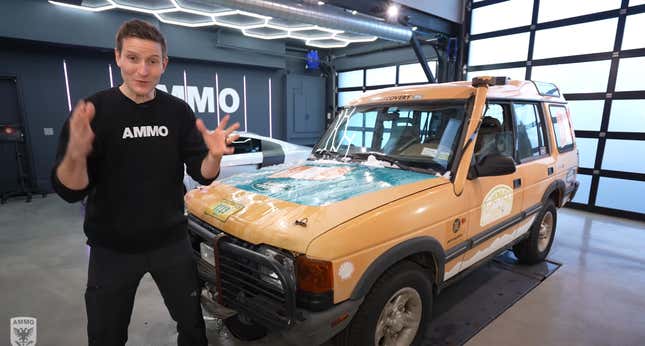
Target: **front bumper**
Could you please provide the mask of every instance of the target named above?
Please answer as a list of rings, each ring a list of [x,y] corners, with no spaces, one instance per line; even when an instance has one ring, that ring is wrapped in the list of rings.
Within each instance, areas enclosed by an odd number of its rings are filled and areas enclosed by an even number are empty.
[[[356,313],[363,299],[357,300],[349,300],[336,305],[329,309],[321,312],[311,312],[304,310],[298,309],[298,313],[301,318],[289,328],[277,330],[271,330],[273,339],[282,345],[302,345],[305,343],[309,345],[320,345],[329,340],[338,333],[347,327]],[[237,312],[222,305],[215,301],[208,291],[205,288],[202,292],[201,303],[207,313],[214,317],[222,319],[234,316]]]
[[[283,343],[294,344],[321,344],[346,327],[356,312],[362,300],[351,300],[335,305],[323,311],[313,312],[296,306],[296,285],[293,278],[277,260],[256,251],[257,247],[230,236],[191,215],[188,229],[196,260],[200,279],[203,283],[202,304],[207,312],[218,318],[228,318],[237,313],[243,313],[281,339]],[[215,267],[200,257],[200,243],[206,243],[213,247],[215,255]],[[275,274],[270,281],[274,284],[267,283],[266,267]],[[266,271],[259,270],[262,266]]]
[[[295,285],[293,278],[277,260],[256,251],[258,247],[225,234],[206,223],[193,216],[189,216],[188,225],[188,230],[196,261],[199,276],[203,283],[210,291],[217,303],[233,310],[253,317],[253,320],[271,330],[278,330],[290,327],[297,320]],[[215,266],[201,258],[200,247],[201,242],[213,247]]]

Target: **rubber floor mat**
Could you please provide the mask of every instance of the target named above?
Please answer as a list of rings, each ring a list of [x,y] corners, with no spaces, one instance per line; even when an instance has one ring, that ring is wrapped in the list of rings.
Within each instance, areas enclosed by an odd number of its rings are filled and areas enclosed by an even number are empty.
[[[424,343],[425,345],[450,346],[463,344],[485,327],[497,317],[537,286],[562,265],[549,260],[530,266],[517,264],[517,259],[508,251],[476,269],[451,286],[445,289],[435,298],[430,337]]]

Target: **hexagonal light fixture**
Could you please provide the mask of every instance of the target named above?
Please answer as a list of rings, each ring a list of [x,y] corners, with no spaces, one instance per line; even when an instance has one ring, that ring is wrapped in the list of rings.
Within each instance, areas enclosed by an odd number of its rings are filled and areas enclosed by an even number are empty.
[[[283,39],[289,37],[289,32],[278,27],[274,27],[269,24],[264,25],[266,26],[249,29],[243,29],[242,31],[245,36],[253,37],[257,38],[270,40],[273,39]]]
[[[330,39],[321,39],[307,40],[306,43],[307,45],[319,48],[329,49],[332,48],[343,48],[349,45],[350,42],[343,40],[339,40],[332,38]]]
[[[160,21],[164,23],[184,26],[191,27],[197,27],[210,26],[214,24],[213,18],[210,16],[206,16],[178,10],[174,12],[156,13],[153,15]]]
[[[224,7],[198,0],[83,0],[80,6],[54,0],[47,0],[53,4],[88,11],[97,12],[116,9],[152,14],[161,22],[176,25],[190,27],[201,27],[215,25],[239,29],[246,36],[264,39],[276,39],[291,38],[303,40],[307,46],[322,48],[341,48],[355,42],[372,42],[378,37],[351,33],[310,24],[292,21]]]
[[[231,13],[232,9],[213,4],[211,4],[198,0],[170,0],[173,5],[177,8],[190,13],[201,15],[215,15],[219,13],[227,12]]]
[[[269,17],[262,17],[255,15],[249,15],[248,13],[244,13],[240,11],[235,11],[235,13],[214,16],[214,20],[216,25],[224,26],[239,29],[250,29],[264,26],[266,24]]]
[[[269,20],[269,24],[273,26],[278,27],[284,30],[293,30],[309,28],[313,28],[316,26],[315,25],[298,22],[287,20],[280,18],[271,18],[273,19]]]
[[[106,0],[117,8],[133,11],[148,13],[152,14],[170,12],[176,11],[177,9],[170,0],[151,0],[146,2],[147,7],[141,6],[140,1],[134,0]]]
[[[49,3],[60,6],[88,11],[95,12],[105,11],[108,10],[116,8],[114,5],[105,0],[90,1],[84,0],[80,6],[62,2],[58,2],[49,0]]]
[[[290,37],[306,40],[331,39],[335,35],[343,31],[329,29],[316,26],[313,27],[289,30]]]
[[[335,35],[334,38],[337,39],[349,42],[349,43],[364,42],[372,42],[378,39],[376,36],[373,36],[357,34],[349,32],[343,32]]]

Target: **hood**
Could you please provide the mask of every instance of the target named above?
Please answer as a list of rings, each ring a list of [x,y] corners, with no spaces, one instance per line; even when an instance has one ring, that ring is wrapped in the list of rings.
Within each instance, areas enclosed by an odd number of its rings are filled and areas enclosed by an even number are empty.
[[[319,235],[363,213],[411,194],[449,182],[446,178],[393,168],[377,167],[354,163],[350,164],[309,161],[303,164],[271,166],[252,173],[242,174],[216,181],[209,186],[189,192],[186,196],[186,204],[189,212],[229,234],[255,244],[268,244],[304,254],[309,243]]]

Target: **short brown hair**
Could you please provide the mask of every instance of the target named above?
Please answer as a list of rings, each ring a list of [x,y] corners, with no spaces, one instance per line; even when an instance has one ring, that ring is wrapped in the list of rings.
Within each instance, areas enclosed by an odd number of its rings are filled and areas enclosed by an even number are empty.
[[[116,34],[116,50],[120,53],[122,50],[124,39],[130,37],[153,41],[158,43],[161,45],[163,57],[167,57],[167,51],[165,39],[159,30],[153,25],[145,21],[137,19],[133,19],[123,23]]]

